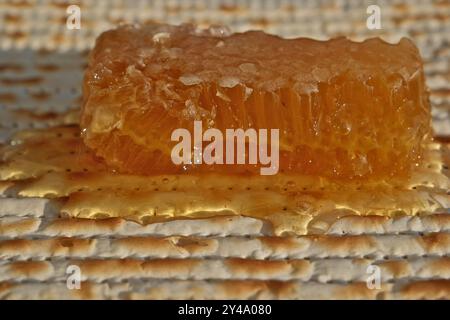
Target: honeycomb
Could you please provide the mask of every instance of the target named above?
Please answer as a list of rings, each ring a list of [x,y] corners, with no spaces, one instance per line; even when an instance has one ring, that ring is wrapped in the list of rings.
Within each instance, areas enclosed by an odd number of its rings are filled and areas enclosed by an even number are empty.
[[[91,54],[83,85],[84,97],[81,119],[82,136],[86,145],[118,172],[148,175],[156,174],[216,172],[230,174],[258,174],[260,164],[209,165],[205,164],[175,165],[171,158],[171,151],[176,142],[171,141],[171,133],[178,128],[185,128],[192,132],[194,120],[201,121],[204,128],[217,128],[223,132],[230,128],[279,129],[280,172],[322,177],[338,181],[361,180],[381,181],[409,177],[416,166],[421,163],[425,148],[432,141],[430,108],[421,59],[418,50],[410,40],[404,38],[397,44],[389,44],[378,38],[357,42],[342,38],[320,41],[305,38],[285,39],[258,31],[231,34],[224,26],[199,29],[192,25],[175,26],[159,24],[144,25],[127,25],[105,32],[98,38]]]

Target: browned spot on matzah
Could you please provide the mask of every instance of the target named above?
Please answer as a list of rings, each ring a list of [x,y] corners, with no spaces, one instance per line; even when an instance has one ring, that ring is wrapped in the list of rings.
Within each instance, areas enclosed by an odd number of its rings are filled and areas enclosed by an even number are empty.
[[[217,241],[213,239],[189,238],[191,237],[180,237],[179,239],[178,237],[174,243],[176,246],[185,250],[192,254],[194,253],[207,252],[211,252],[217,248]]]
[[[448,166],[450,166],[450,139],[449,137],[445,137],[446,141],[447,139],[447,143],[443,149],[443,162]]]
[[[86,260],[74,261],[73,264],[79,266],[80,269],[85,277],[92,278],[100,278],[104,279],[108,278],[115,277],[122,275],[126,277],[135,276],[142,276],[142,267],[141,269],[142,262],[138,260],[124,259],[120,260],[116,259],[108,260],[90,259],[92,260]]]
[[[23,278],[32,279],[36,279],[45,278],[49,276],[53,273],[53,269],[51,263],[44,261],[20,261],[9,264],[9,271],[13,279],[16,277]]]
[[[387,269],[387,271],[391,274],[392,274],[393,278],[402,278],[410,276],[413,273],[410,265],[407,261],[401,260],[394,260],[390,261],[386,261],[381,263],[380,266],[382,269]],[[383,271],[380,272],[383,274]]]
[[[296,241],[296,239],[292,237],[260,237],[259,239],[263,246],[267,246],[269,248],[273,251],[289,251],[294,249],[298,249],[299,245],[299,241]],[[308,242],[306,242],[304,246],[305,247],[306,247]]]
[[[13,220],[9,221],[4,218],[0,220],[0,235],[14,236],[32,232],[37,230],[40,223],[40,219],[32,218],[22,218],[18,220]]]
[[[292,275],[295,277],[302,277],[311,274],[313,270],[312,265],[312,263],[308,260],[291,260],[290,263],[294,270],[293,269]]]
[[[296,288],[297,284],[295,282],[287,281],[266,281],[265,284],[266,288],[272,293],[274,294],[276,298],[281,299],[292,299],[293,296],[295,296]]]
[[[44,112],[38,113],[30,110],[24,109],[16,109],[18,110],[13,110],[13,113],[19,117],[24,117],[31,120],[42,121],[55,120],[64,116],[65,115],[60,113],[49,111],[51,112]],[[48,97],[48,94],[44,93],[37,93],[32,95],[32,96],[43,97],[43,98]]]
[[[36,69],[43,72],[51,72],[56,71],[61,68],[58,65],[54,64],[39,64],[41,65],[36,65]],[[66,20],[65,16],[64,18],[64,22]]]
[[[171,240],[166,238],[146,237],[128,237],[126,238],[117,239],[114,241],[114,245],[118,246],[131,253],[136,252],[142,252],[140,253],[149,252],[165,252],[169,253],[173,245],[170,241]]]
[[[446,155],[449,151],[450,145],[450,136],[435,136],[434,139],[439,142],[442,143],[443,147],[444,155]],[[449,159],[444,157],[443,161],[446,165],[447,164],[449,163]]]
[[[94,292],[95,287],[96,289],[97,284],[88,281],[84,281],[80,283],[80,289],[74,290],[70,290],[72,291],[76,291],[74,292],[78,299],[86,300],[97,299],[98,299],[96,294]]]
[[[5,293],[6,293],[11,290],[14,286],[15,285],[9,282],[0,282],[0,294]]]
[[[0,181],[0,194],[1,194],[7,191],[7,190],[15,185],[16,185],[16,183],[11,181]],[[1,145],[0,143],[0,147],[1,149]]]
[[[73,3],[74,2],[70,1],[53,1],[49,4],[54,7],[58,9],[67,10],[65,9]],[[78,1],[77,4],[80,8],[83,8],[82,1]]]
[[[446,233],[433,233],[425,235],[424,236],[420,238],[425,251],[430,253],[440,251],[450,247],[450,234]]]
[[[19,40],[24,38],[27,37],[27,33],[22,31],[12,31],[14,32],[9,32],[5,34],[5,36],[14,40]]]
[[[444,257],[442,258],[436,259],[432,261],[426,265],[427,271],[431,274],[440,275],[438,276],[444,277],[448,276],[449,273],[450,275],[450,257]]]
[[[284,261],[255,260],[234,258],[225,260],[226,265],[230,268],[233,274],[242,275],[256,277],[264,276],[265,277],[282,275],[283,274],[288,274],[291,270],[292,266],[288,262]]]
[[[157,259],[151,260],[146,261],[141,265],[144,272],[149,272],[156,275],[157,277],[163,275],[174,275],[179,273],[184,274],[190,270],[191,270],[196,266],[201,263],[201,260],[193,259]]]
[[[6,13],[3,17],[5,22],[8,23],[12,23],[14,24],[22,21],[23,16],[15,14],[10,13]]]
[[[66,238],[63,238],[59,239],[51,239],[55,241],[54,244],[53,250],[56,251],[61,250],[74,251],[85,252],[91,250],[95,245],[96,240],[94,239],[86,239]]]
[[[431,214],[433,215],[425,216],[421,217],[422,220],[427,222],[436,224],[436,225],[445,227],[450,225],[450,214]]]
[[[408,10],[409,6],[407,4],[403,3],[397,3],[399,4],[395,4],[394,3],[393,8],[398,10],[400,11],[404,11]]]
[[[201,261],[193,259],[158,259],[145,261],[129,259],[124,259],[120,260],[116,259],[104,260],[93,259],[91,260],[82,260],[74,262],[74,264],[78,265],[82,271],[83,275],[89,278],[105,279],[115,277],[123,277],[127,278],[132,277],[142,277],[165,278],[182,275],[187,276],[190,270],[196,266]]]
[[[0,82],[5,85],[33,85],[41,83],[44,79],[41,77],[29,77],[27,78],[6,78],[0,79]]]
[[[52,239],[35,239],[31,240],[25,239],[17,239],[0,241],[0,256],[7,257],[33,257],[37,256],[40,257],[63,256],[79,255],[88,256],[95,248],[95,244],[97,240],[93,239],[59,238],[61,239],[56,238]]]
[[[368,235],[359,235],[357,236],[344,236],[340,237],[336,236],[308,236],[312,241],[320,246],[326,248],[323,250],[335,253],[344,253],[349,256],[358,252],[365,251],[376,246],[372,237]]]
[[[11,93],[4,93],[0,94],[0,102],[5,103],[12,103],[16,101],[17,100],[16,95],[15,95]]]
[[[217,241],[213,239],[202,239],[182,237],[180,238],[167,238],[145,237],[126,237],[128,238],[116,239],[113,244],[130,254],[136,253],[141,254],[159,254],[163,256],[167,255],[168,256],[180,254],[188,255],[197,254],[207,254],[213,252],[217,246]]]
[[[46,227],[46,231],[51,234],[57,234],[66,235],[77,234],[84,233],[82,234],[96,233],[113,233],[119,230],[124,224],[124,220],[119,218],[97,219],[66,218],[58,219],[53,221]]]
[[[428,281],[423,281],[408,283],[402,287],[399,291],[399,297],[397,298],[404,299],[448,299],[450,296],[450,280],[426,280]]]
[[[15,72],[19,72],[23,70],[23,66],[19,64],[9,63],[7,64],[0,64],[0,72],[11,71]]]
[[[52,40],[56,43],[59,44],[63,43],[66,38],[65,37],[63,33],[57,33],[52,36]]]
[[[35,240],[16,239],[18,240],[10,240],[0,241],[0,254],[6,254],[18,252],[22,252],[23,253],[29,250],[36,240]]]
[[[369,289],[366,282],[359,282],[355,283],[346,284],[345,286],[339,287],[333,290],[335,291],[333,295],[336,299],[375,299],[377,295],[384,291],[382,284],[381,289]]]
[[[233,13],[239,11],[239,7],[237,5],[227,4],[221,4],[219,7],[220,10],[229,13]]]
[[[45,92],[38,92],[34,93],[31,93],[30,96],[34,99],[39,101],[43,101],[47,100],[52,96],[49,93]]]
[[[218,290],[223,289],[223,296],[232,299],[247,299],[255,297],[263,291],[267,290],[267,282],[263,281],[241,281],[237,280],[237,281],[232,280],[230,281],[225,281],[218,284]]]
[[[19,8],[31,7],[33,5],[28,1],[25,0],[21,1],[16,1],[8,3],[9,6]]]
[[[442,97],[446,97],[450,95],[450,89],[444,88],[440,89],[438,89],[432,90],[432,94],[436,96]]]

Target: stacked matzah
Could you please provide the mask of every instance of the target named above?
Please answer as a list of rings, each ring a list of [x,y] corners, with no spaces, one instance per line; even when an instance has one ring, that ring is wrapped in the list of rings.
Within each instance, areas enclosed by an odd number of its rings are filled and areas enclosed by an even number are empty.
[[[447,212],[413,217],[401,216],[396,218],[345,216],[332,223],[323,235],[274,237],[269,226],[261,221],[242,217],[222,217],[200,220],[181,220],[144,226],[117,218],[95,220],[66,218],[59,215],[59,200],[37,198],[19,199],[7,183],[0,186],[5,198],[0,198],[0,298],[7,298],[351,298],[450,298],[450,217]],[[132,21],[161,20],[173,23],[192,21],[202,24],[223,22],[238,31],[250,28],[260,28],[287,36],[305,36],[322,38],[338,34],[351,34],[353,38],[381,35],[393,41],[406,34],[414,39],[422,51],[433,101],[435,129],[442,135],[449,134],[450,87],[449,83],[450,69],[450,5],[444,1],[379,2],[382,11],[383,29],[378,31],[368,30],[365,25],[367,4],[359,1],[225,1],[109,1],[79,1],[83,19],[80,31],[65,29],[66,4],[62,1],[20,1],[0,2],[0,102],[0,135],[3,142],[17,129],[72,123],[72,117],[62,116],[60,112],[79,106],[82,73],[86,60],[84,49],[89,48],[99,32],[121,20]],[[67,267],[73,265],[80,267],[83,279],[80,290],[67,287]],[[370,289],[367,284],[369,266],[379,266],[382,280],[380,289]],[[445,149],[447,165],[450,151]]]

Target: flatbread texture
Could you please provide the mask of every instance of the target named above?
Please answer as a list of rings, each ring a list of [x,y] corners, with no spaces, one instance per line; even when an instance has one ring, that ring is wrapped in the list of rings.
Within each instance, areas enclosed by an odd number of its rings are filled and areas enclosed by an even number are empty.
[[[75,214],[66,196],[77,193],[88,210],[98,194],[106,194],[104,186],[119,188],[123,180],[112,181],[107,177],[90,176],[89,168],[77,167],[83,157],[81,146],[71,155],[52,158],[53,166],[49,167],[44,152],[31,157],[14,154],[22,160],[5,169],[5,158],[20,149],[7,144],[14,137],[25,137],[36,129],[60,126],[46,141],[57,144],[73,138],[72,131],[78,120],[82,73],[86,63],[86,49],[90,48],[98,33],[131,16],[143,21],[167,18],[167,23],[180,23],[180,12],[163,5],[135,10],[126,1],[110,4],[121,8],[116,15],[102,14],[107,10],[95,1],[79,1],[84,16],[81,30],[68,30],[61,22],[66,16],[64,3],[56,5],[51,1],[41,1],[40,8],[48,7],[51,20],[37,21],[25,14],[34,11],[34,1],[10,2],[0,0],[5,25],[0,25],[0,157],[0,299],[450,299],[450,225],[448,183],[450,151],[448,138],[441,139],[429,161],[417,178],[417,187],[405,193],[387,193],[378,199],[393,206],[408,204],[412,207],[427,208],[408,213],[391,210],[387,216],[374,209],[358,216],[347,209],[330,209],[324,218],[306,221],[308,235],[301,226],[278,237],[272,224],[266,220],[223,213],[219,216],[160,221],[146,220],[144,224],[117,216],[92,216],[85,210]],[[367,12],[364,3],[343,8],[339,1],[329,1],[329,6],[307,5],[300,2],[287,6],[277,2],[271,10],[264,9],[256,0],[249,11],[247,2],[236,1],[233,5],[195,6],[195,11],[181,10],[202,26],[208,24],[202,17],[206,14],[216,23],[229,24],[234,32],[257,28],[286,36],[306,36],[320,39],[345,33],[357,40],[380,35],[391,42],[408,35],[418,45],[424,60],[433,109],[433,126],[438,136],[450,136],[450,70],[447,62],[450,57],[449,35],[450,7],[445,1],[408,1],[401,5],[383,4],[383,26],[381,30],[367,30],[365,23],[366,16],[357,17],[351,12]],[[164,192],[168,197],[184,191],[180,181],[157,182],[150,187],[138,179],[132,182],[140,192]],[[236,184],[222,192],[233,192],[250,187],[253,192],[275,192],[255,185]],[[79,290],[70,286],[70,270],[74,265],[82,272]],[[31,34],[28,30],[38,30],[41,23],[55,25],[53,29]],[[374,270],[379,270],[380,282],[375,287],[371,280]],[[291,218],[281,205],[279,214],[287,224]],[[303,15],[316,16],[320,11],[322,19],[302,20]],[[262,19],[253,19],[249,12],[261,12]],[[185,1],[175,1],[170,5],[188,7]],[[66,161],[75,155],[80,161],[75,163]],[[244,23],[233,25],[237,15]]]

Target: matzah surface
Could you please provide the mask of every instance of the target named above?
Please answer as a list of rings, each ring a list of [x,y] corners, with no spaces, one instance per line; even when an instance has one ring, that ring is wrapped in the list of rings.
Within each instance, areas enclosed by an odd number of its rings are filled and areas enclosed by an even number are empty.
[[[266,222],[247,217],[225,216],[209,219],[180,220],[143,226],[134,222],[116,218],[94,220],[62,217],[58,199],[30,198],[17,198],[9,182],[0,182],[0,276],[0,299],[215,299],[386,299],[450,299],[450,217],[448,209],[429,215],[388,217],[374,216],[344,216],[331,223],[323,234],[301,236],[275,237]],[[450,107],[450,4],[446,1],[250,1],[110,1],[69,1],[80,4],[83,19],[80,31],[65,29],[66,1],[22,0],[0,2],[0,142],[6,142],[16,130],[73,123],[80,101],[82,72],[86,63],[86,54],[98,33],[121,21],[145,21],[154,20],[176,23],[190,21],[204,25],[215,23],[230,25],[233,31],[260,29],[285,36],[304,36],[323,39],[337,35],[345,34],[357,39],[380,35],[394,42],[402,36],[410,36],[419,47],[424,58],[428,84],[431,90],[434,129],[440,135],[448,135],[450,131],[449,111]],[[366,29],[366,9],[369,4],[378,4],[382,11],[382,29],[377,31]],[[66,269],[71,265],[80,266],[83,281],[80,289],[68,289]],[[380,267],[381,285],[379,289],[369,289],[367,283],[369,266]],[[442,151],[448,165],[450,156],[449,148]],[[62,113],[71,109],[75,110],[72,115]],[[448,166],[442,170],[448,174]]]

